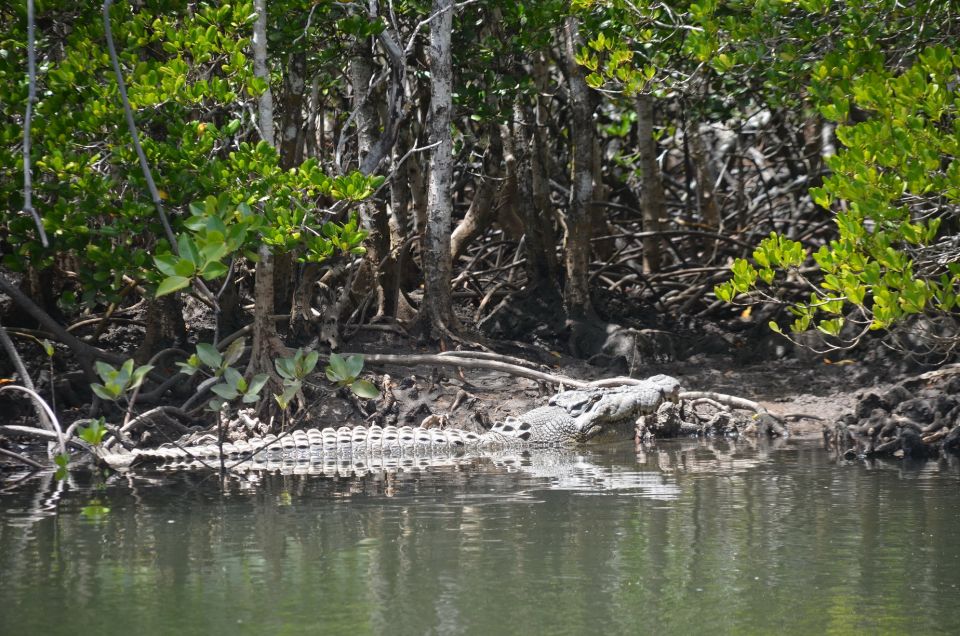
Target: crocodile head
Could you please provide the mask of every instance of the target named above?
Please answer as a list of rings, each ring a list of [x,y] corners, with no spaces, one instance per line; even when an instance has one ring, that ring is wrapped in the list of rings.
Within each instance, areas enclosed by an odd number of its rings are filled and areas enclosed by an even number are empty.
[[[656,412],[657,408],[665,401],[676,401],[680,390],[680,384],[677,379],[662,374],[646,379],[642,383],[587,393],[585,399],[568,410],[576,423],[578,442],[632,438],[636,420],[639,416]]]
[[[676,379],[668,376],[658,375],[635,384],[613,388],[591,388],[570,390],[553,396],[546,406],[539,407],[515,417],[511,415],[482,435],[481,444],[509,444],[517,441],[537,445],[575,445],[598,439],[633,439],[636,419],[641,415],[654,413],[665,400],[677,400],[680,386]]]

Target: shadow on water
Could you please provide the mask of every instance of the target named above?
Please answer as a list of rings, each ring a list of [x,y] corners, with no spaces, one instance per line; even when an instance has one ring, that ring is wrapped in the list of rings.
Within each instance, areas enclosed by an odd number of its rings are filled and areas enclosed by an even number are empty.
[[[951,601],[960,591],[960,469],[956,460],[840,462],[813,443],[764,444],[716,440],[591,448],[585,451],[506,454],[406,472],[339,475],[249,473],[225,479],[199,472],[117,474],[100,481],[79,472],[60,482],[47,473],[0,485],[0,633],[124,633],[134,628],[144,633],[458,633],[748,633],[959,632],[960,620]]]

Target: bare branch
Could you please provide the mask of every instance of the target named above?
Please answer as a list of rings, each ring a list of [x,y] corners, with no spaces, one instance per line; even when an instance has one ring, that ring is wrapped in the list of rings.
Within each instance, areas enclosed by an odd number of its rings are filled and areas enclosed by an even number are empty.
[[[109,54],[116,78],[128,128],[132,138],[132,142],[136,152],[153,202],[172,250],[177,254],[177,241],[170,225],[148,163],[140,141],[129,100],[126,86],[120,66],[112,33],[111,23],[109,11],[114,0],[104,0],[102,7],[104,28]]]
[[[25,387],[18,385],[7,385],[0,388],[0,393],[10,390],[20,391],[27,394],[45,413],[56,432],[59,449],[61,454],[66,454],[66,440],[58,420],[52,410],[42,397],[34,391]]]
[[[116,77],[127,124],[150,195],[163,227],[171,249],[174,254],[179,254],[177,240],[170,225],[143,149],[139,137],[128,96],[113,38],[109,13],[113,0],[104,0],[102,8],[103,12],[103,21],[109,54],[114,71]],[[214,296],[199,278],[194,278],[192,283],[200,298],[212,308],[217,309],[217,302]]]
[[[35,32],[34,0],[27,0],[27,47],[28,69],[28,96],[24,120],[23,139],[24,185],[24,203],[23,210],[32,216],[40,237],[43,248],[49,247],[49,242],[41,219],[33,207],[32,200],[31,136],[31,130],[33,107],[37,101],[36,92]]]

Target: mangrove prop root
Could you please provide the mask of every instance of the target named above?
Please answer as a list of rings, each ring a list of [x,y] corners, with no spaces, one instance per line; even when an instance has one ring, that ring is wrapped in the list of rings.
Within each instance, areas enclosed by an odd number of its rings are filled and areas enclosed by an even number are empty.
[[[10,450],[0,447],[0,455],[8,457],[20,462],[36,470],[40,470],[44,468],[43,465],[27,457]]]

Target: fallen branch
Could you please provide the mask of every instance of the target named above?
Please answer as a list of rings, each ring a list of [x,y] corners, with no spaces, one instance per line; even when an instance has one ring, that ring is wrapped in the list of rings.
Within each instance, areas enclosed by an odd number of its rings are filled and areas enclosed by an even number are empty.
[[[556,384],[562,384],[579,388],[586,388],[594,385],[589,382],[560,375],[552,374],[497,360],[492,360],[458,355],[462,352],[447,352],[443,354],[364,354],[342,353],[341,356],[361,355],[366,363],[379,364],[394,364],[404,366],[430,365],[494,370],[520,377]]]
[[[710,400],[732,408],[750,410],[756,414],[758,421],[758,430],[779,436],[787,436],[788,432],[779,418],[770,413],[767,409],[760,404],[751,400],[734,396],[712,392],[692,391],[682,391],[679,395],[679,400]]]
[[[16,425],[0,425],[0,434],[10,437],[26,438],[57,443],[59,438],[56,432],[28,426]],[[91,447],[85,442],[77,438],[67,438],[65,436],[65,444],[85,451],[92,452]]]
[[[27,465],[36,470],[41,470],[45,468],[43,465],[27,457],[10,450],[0,447],[0,455],[2,455],[11,458]]]
[[[694,391],[682,391],[679,395],[679,400],[709,400],[733,408],[751,410],[760,415],[769,413],[765,407],[756,402],[747,399],[729,395],[712,392]]]
[[[549,373],[502,361],[508,359],[517,359],[484,352],[471,352],[450,351],[437,354],[372,354],[340,353],[345,357],[356,355],[361,355],[366,363],[383,364],[394,364],[402,366],[434,365],[478,369],[486,369],[557,385],[579,388],[600,388],[642,384],[646,379],[621,376],[591,381],[577,379],[564,375]],[[526,364],[536,364],[532,362],[517,360]]]

